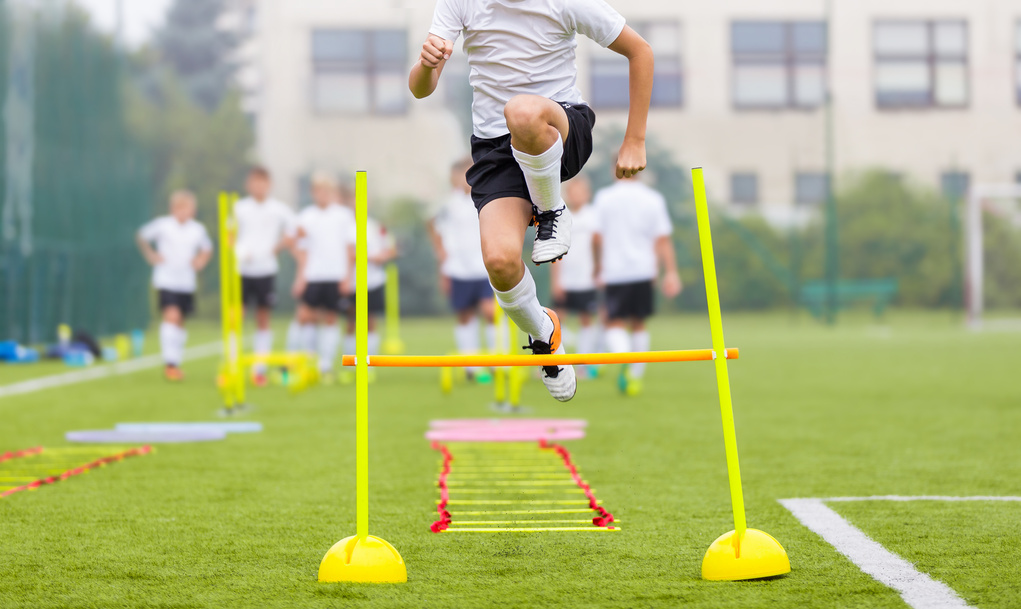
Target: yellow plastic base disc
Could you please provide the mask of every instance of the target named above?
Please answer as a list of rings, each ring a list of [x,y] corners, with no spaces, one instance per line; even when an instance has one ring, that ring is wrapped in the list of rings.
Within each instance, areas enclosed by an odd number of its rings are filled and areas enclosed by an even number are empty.
[[[755,529],[747,529],[741,542],[736,544],[736,532],[732,531],[718,538],[709,548],[702,563],[702,579],[714,581],[733,581],[766,578],[785,574],[791,571],[789,559],[783,547],[772,537],[766,533]]]
[[[320,582],[398,583],[407,582],[407,572],[405,563],[396,549],[384,540],[372,535],[360,540],[356,535],[339,541],[325,555],[320,565],[318,576]]]

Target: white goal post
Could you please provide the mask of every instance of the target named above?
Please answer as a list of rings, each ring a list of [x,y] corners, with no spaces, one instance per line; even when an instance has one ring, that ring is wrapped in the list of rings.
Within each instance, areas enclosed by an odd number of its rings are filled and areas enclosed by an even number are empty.
[[[967,323],[971,329],[981,329],[983,324],[984,296],[984,245],[983,212],[988,211],[997,211],[1011,216],[1015,226],[1021,227],[1021,207],[1016,206],[1021,199],[1021,184],[978,184],[971,188],[968,195],[965,224],[965,239],[966,273],[964,287],[964,297],[967,310]],[[1012,211],[1000,210],[993,206],[995,201],[1013,200],[1016,204]]]

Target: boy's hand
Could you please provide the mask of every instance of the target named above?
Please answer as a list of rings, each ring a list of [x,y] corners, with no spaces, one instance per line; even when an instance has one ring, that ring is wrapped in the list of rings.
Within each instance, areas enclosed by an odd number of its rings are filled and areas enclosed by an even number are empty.
[[[294,298],[297,299],[301,298],[305,290],[307,284],[305,280],[301,277],[296,277],[292,285],[291,293]]]
[[[148,263],[152,266],[156,266],[161,265],[164,261],[163,257],[159,253],[153,252],[146,255],[146,259]]]
[[[430,34],[424,44],[420,58],[420,62],[427,68],[434,69],[440,66],[444,60],[448,60],[453,52],[453,43],[434,35]]]
[[[342,296],[354,294],[354,283],[353,278],[349,277],[340,282],[339,288]]]
[[[676,271],[665,273],[661,286],[661,289],[664,296],[669,299],[677,298],[682,291],[683,285],[679,275]]]
[[[630,178],[636,175],[645,169],[647,164],[645,142],[634,140],[626,139],[619,151],[616,169],[616,179]]]

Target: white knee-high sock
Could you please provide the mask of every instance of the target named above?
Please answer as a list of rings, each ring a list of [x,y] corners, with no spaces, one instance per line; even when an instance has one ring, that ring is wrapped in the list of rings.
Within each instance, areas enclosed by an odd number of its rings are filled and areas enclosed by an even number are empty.
[[[631,339],[627,330],[623,328],[616,327],[607,329],[605,334],[605,338],[608,351],[612,353],[623,353],[628,351],[631,347]]]
[[[495,324],[491,323],[487,323],[485,329],[486,344],[490,353],[496,353],[497,347],[497,333]]]
[[[181,362],[177,355],[177,326],[168,322],[162,322],[160,326],[160,344],[162,357],[166,365],[180,366]]]
[[[311,354],[316,353],[317,349],[317,328],[315,324],[309,323],[301,325],[301,338],[300,342],[302,351]]]
[[[595,353],[598,339],[598,328],[594,325],[580,328],[578,332],[576,352],[580,353]]]
[[[496,298],[507,315],[517,326],[535,339],[544,341],[549,339],[554,327],[552,321],[538,300],[534,281],[527,268],[522,279],[517,286],[506,292],[495,291]]]
[[[470,321],[460,324],[455,327],[455,342],[459,353],[468,355],[478,353],[479,349],[479,327],[478,319],[473,317]],[[467,367],[468,372],[477,372],[477,367]]]
[[[344,355],[356,355],[357,349],[357,345],[356,336],[353,334],[347,334],[344,338]]]
[[[561,162],[564,151],[563,138],[558,134],[557,140],[548,150],[537,156],[531,155],[512,148],[513,154],[523,172],[533,204],[541,211],[547,211],[558,209],[563,205],[561,195]]]
[[[320,372],[328,372],[332,371],[334,363],[341,340],[341,334],[338,325],[321,325],[318,330],[318,346],[319,366]]]
[[[649,333],[646,329],[641,331],[637,331],[632,334],[632,351],[637,352],[649,351],[651,342]],[[640,378],[644,375],[646,363],[636,363],[630,365],[629,370],[630,375],[634,378]]]
[[[254,337],[253,345],[255,354],[260,355],[264,355],[268,354],[272,351],[273,343],[273,334],[271,329],[257,330]],[[267,367],[265,364],[258,364],[254,369],[261,374],[265,374]]]
[[[302,351],[302,325],[295,319],[290,322],[287,333],[286,340],[286,348],[289,353],[296,353]]]
[[[367,337],[368,355],[377,355],[380,353],[381,339],[379,332],[369,332]]]

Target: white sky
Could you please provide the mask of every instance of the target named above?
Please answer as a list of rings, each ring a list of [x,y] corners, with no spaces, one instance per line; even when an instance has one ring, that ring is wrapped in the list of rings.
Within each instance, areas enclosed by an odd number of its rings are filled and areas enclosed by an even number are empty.
[[[156,27],[161,24],[167,8],[171,0],[119,0],[123,5],[123,11],[126,41],[131,45],[135,46],[147,41]],[[73,0],[91,13],[97,26],[104,31],[113,33],[116,26],[116,8],[118,0]]]

